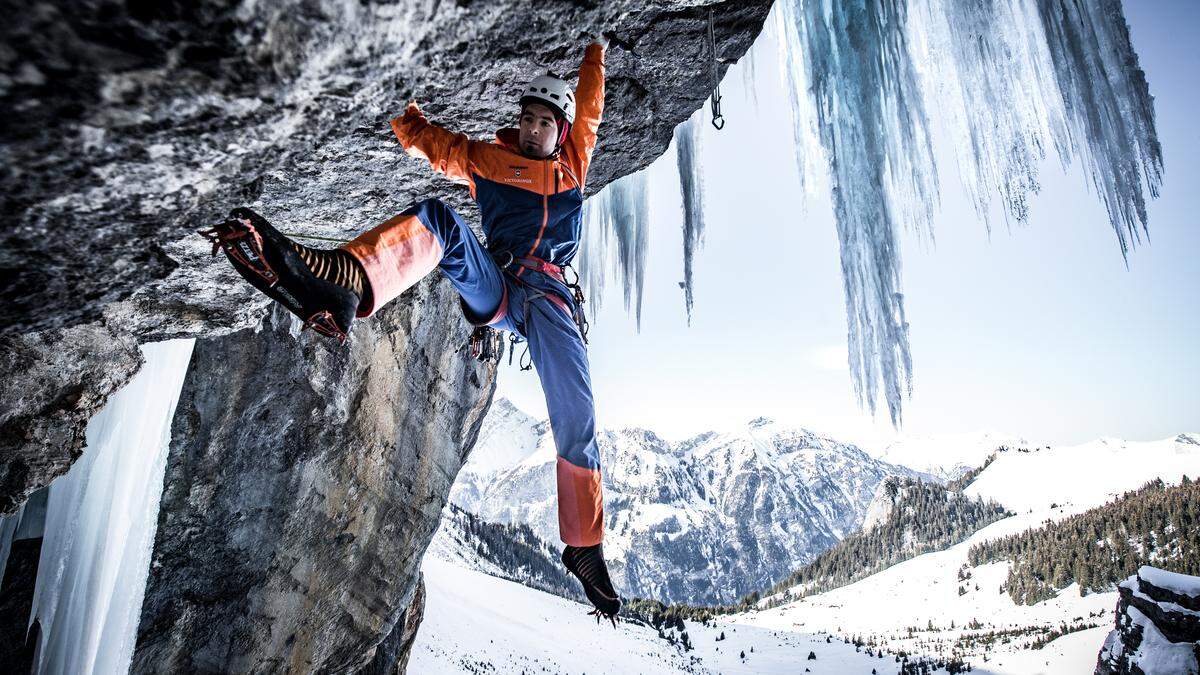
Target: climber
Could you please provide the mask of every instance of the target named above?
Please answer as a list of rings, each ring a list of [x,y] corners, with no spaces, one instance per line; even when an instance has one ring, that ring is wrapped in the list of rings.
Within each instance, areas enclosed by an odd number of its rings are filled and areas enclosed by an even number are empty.
[[[510,331],[525,339],[543,387],[558,455],[556,467],[560,537],[565,545],[561,561],[580,581],[597,617],[614,620],[622,602],[611,584],[603,554],[603,499],[589,367],[578,317],[582,312],[561,271],[572,260],[579,245],[584,184],[596,143],[604,100],[604,61],[607,37],[587,46],[576,89],[553,75],[537,76],[521,91],[517,127],[500,129],[494,142],[477,141],[429,123],[414,101],[390,126],[408,155],[428,160],[435,170],[467,186],[478,205],[488,245],[485,250],[456,211],[437,199],[425,199],[337,249],[317,250],[291,241],[249,208],[234,208],[226,222],[204,232],[250,283],[300,317],[307,327],[345,342],[353,319],[370,316],[438,266],[457,290],[468,322]]]

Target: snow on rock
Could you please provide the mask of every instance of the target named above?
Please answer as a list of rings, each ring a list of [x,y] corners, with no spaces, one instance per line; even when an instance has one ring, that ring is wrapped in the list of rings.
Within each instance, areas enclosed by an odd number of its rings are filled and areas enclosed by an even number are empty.
[[[874,459],[856,447],[801,429],[785,428],[760,418],[737,432],[704,434],[673,444],[642,428],[599,433],[606,501],[606,552],[616,584],[626,593],[665,601],[724,603],[769,586],[858,528],[879,483],[889,475],[917,477],[918,473]],[[451,493],[451,502],[490,521],[526,523],[548,542],[558,542],[554,472],[555,448],[547,425],[538,423],[504,402],[493,407],[481,439]],[[506,438],[487,437],[488,432],[508,434]],[[532,450],[529,438],[541,434]],[[512,459],[521,452],[529,453],[517,462]],[[496,457],[485,455],[493,447]]]
[[[1200,581],[1199,577],[1172,572],[1149,566],[1143,566],[1138,569],[1137,578],[1146,584],[1162,591],[1169,592],[1192,600],[1181,600],[1180,604],[1192,610],[1200,610]]]
[[[1117,604],[1115,626],[1106,638],[1097,660],[1096,675],[1124,673],[1143,673],[1147,675],[1196,674],[1200,669],[1200,578],[1171,572],[1143,565],[1136,573],[1118,585],[1119,599]]]

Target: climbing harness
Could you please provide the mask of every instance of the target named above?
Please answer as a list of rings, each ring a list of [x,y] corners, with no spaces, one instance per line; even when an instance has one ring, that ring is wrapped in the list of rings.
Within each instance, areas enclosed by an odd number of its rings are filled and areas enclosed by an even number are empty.
[[[542,273],[555,279],[569,288],[576,306],[571,316],[578,329],[583,344],[588,345],[587,335],[590,327],[583,308],[585,299],[579,280],[578,272],[570,265],[559,266],[534,256],[515,257],[510,251],[495,251],[490,253],[500,269],[519,281],[517,274],[510,272],[509,268],[514,265]],[[531,357],[526,361],[529,356],[529,348],[526,340],[515,333],[509,333],[509,365],[512,365],[516,344],[527,343],[518,363],[519,370],[525,371],[533,369]],[[551,293],[526,285],[527,291],[523,304],[523,315],[529,317],[528,309],[530,301],[542,297],[549,297]],[[568,269],[575,273],[575,281],[569,282],[563,272]]]
[[[720,110],[721,96],[719,87],[720,83],[716,43],[715,39],[713,11],[710,7],[708,21],[708,33],[710,42],[711,58],[711,70],[713,86],[713,92],[711,98],[712,125],[718,130],[722,130],[725,122]]]
[[[578,272],[569,264],[562,266],[556,265],[542,259],[530,256],[515,258],[512,263],[547,275],[563,284],[571,291],[575,306],[572,318],[579,330],[583,344],[588,345],[587,335],[589,327],[583,308],[585,298],[579,280]],[[545,292],[535,291],[535,293],[527,296],[526,301],[547,295]],[[575,273],[575,280],[570,283],[565,275],[565,270],[569,270]]]

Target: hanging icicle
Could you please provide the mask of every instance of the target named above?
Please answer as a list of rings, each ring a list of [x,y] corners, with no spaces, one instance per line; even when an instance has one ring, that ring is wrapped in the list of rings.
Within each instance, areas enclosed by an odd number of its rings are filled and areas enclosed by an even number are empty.
[[[599,308],[608,270],[613,269],[621,281],[625,310],[635,310],[637,326],[640,331],[643,290],[648,242],[649,213],[648,190],[648,172],[643,170],[614,181],[584,203],[584,240],[581,246],[579,268],[581,280],[588,293],[590,304],[595,312]],[[610,253],[616,256],[610,261]]]
[[[694,258],[703,242],[704,218],[702,167],[700,148],[702,127],[698,120],[699,111],[674,130],[678,174],[682,200],[683,220],[682,224],[684,275],[683,286],[688,325],[692,320],[694,301]]]

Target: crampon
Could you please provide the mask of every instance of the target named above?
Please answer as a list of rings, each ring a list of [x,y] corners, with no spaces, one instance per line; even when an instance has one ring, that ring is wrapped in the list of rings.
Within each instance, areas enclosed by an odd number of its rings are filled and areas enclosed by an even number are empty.
[[[620,611],[621,601],[612,585],[604,558],[601,543],[593,546],[584,547],[566,546],[562,555],[562,561],[569,571],[580,580],[586,595],[595,608],[588,615],[595,615],[598,624],[603,617],[610,620],[615,629],[617,615]]]
[[[238,273],[256,288],[281,304],[304,322],[304,328],[311,328],[321,334],[336,338],[344,344],[359,303],[359,296],[347,288],[324,280],[314,275],[285,236],[274,228],[261,216],[247,208],[234,208],[227,220],[211,228],[198,232],[213,243],[213,257],[222,249]]]

